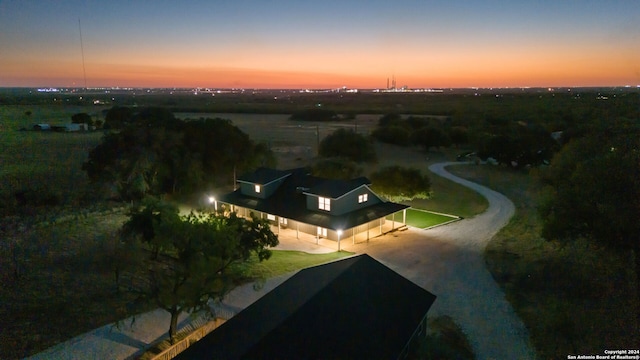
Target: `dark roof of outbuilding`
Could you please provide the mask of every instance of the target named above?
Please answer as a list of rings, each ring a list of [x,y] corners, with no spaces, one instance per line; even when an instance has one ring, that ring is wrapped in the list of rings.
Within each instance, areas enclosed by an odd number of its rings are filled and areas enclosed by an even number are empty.
[[[237,180],[241,182],[245,182],[257,184],[264,185],[268,184],[274,181],[278,180],[291,174],[291,171],[273,169],[269,168],[261,167],[252,172],[246,173],[240,176]]]
[[[345,230],[383,217],[405,209],[409,206],[391,202],[382,202],[342,215],[332,215],[328,213],[307,209],[305,192],[320,186],[330,180],[311,176],[304,168],[289,170],[289,176],[272,195],[264,199],[243,195],[240,189],[220,197],[220,201],[270,214],[321,227],[334,230]],[[362,185],[368,181],[364,178],[358,178],[352,183],[347,181],[350,185],[344,188],[353,188],[354,184]]]
[[[398,357],[435,300],[436,296],[416,285],[369,256],[366,254],[302,270],[183,352],[175,359],[375,359],[394,359]]]

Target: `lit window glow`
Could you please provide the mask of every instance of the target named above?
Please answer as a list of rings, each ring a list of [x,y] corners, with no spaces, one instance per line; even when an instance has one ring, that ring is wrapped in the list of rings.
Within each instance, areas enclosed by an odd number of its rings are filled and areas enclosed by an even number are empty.
[[[317,234],[320,238],[320,236],[325,237],[327,236],[327,228],[317,227]]]
[[[327,211],[330,211],[330,198],[319,197],[319,209]]]
[[[255,191],[256,193],[260,193],[261,191],[261,186],[259,185],[255,185]]]
[[[364,193],[366,194],[359,195],[358,198],[358,202],[360,203],[367,202],[368,200],[368,194]]]

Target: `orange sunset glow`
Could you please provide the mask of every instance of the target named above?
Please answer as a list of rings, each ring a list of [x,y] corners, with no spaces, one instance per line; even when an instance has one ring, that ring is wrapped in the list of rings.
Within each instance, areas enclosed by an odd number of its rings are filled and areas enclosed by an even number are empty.
[[[414,88],[431,87],[616,86],[640,84],[640,33],[639,26],[640,6],[634,0],[595,5],[539,4],[479,7],[470,1],[460,1],[456,4],[420,5],[401,2],[364,9],[348,2],[307,5],[271,6],[249,1],[239,5],[216,6],[207,2],[190,2],[186,5],[167,5],[151,8],[138,4],[123,3],[118,6],[89,1],[72,1],[56,4],[42,1],[14,2],[0,4],[0,86],[69,86],[176,87],[327,88],[345,86],[353,88],[377,88],[385,86],[387,77],[396,77],[399,86]]]

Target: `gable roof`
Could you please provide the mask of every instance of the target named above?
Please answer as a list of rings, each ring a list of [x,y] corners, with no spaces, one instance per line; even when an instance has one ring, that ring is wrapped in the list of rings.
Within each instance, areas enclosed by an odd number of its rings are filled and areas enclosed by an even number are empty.
[[[370,185],[371,181],[365,177],[360,177],[349,181],[333,179],[321,179],[318,184],[306,191],[305,194],[321,196],[336,199],[352,191],[365,185]]]
[[[381,359],[397,358],[435,300],[435,296],[364,253],[358,256],[302,270],[183,352],[175,359],[240,359],[247,358],[314,359],[318,358]]]
[[[291,171],[280,170],[262,167],[261,167],[252,172],[246,173],[238,177],[237,181],[262,185],[266,185],[270,183],[278,180],[291,174]]]

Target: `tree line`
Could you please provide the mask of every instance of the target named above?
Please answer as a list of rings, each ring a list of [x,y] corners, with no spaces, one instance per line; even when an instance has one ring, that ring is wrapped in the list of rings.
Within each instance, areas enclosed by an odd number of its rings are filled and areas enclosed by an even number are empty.
[[[83,168],[93,183],[98,185],[110,195],[123,200],[141,200],[145,195],[182,194],[205,190],[209,187],[225,184],[231,185],[234,179],[234,172],[243,172],[260,165],[275,165],[275,158],[266,145],[254,143],[248,136],[228,120],[219,118],[191,120],[186,121],[175,118],[172,112],[162,108],[145,108],[135,113],[124,108],[113,108],[107,116],[104,127],[112,130],[106,133],[101,143],[89,153],[88,160],[83,164]]]

